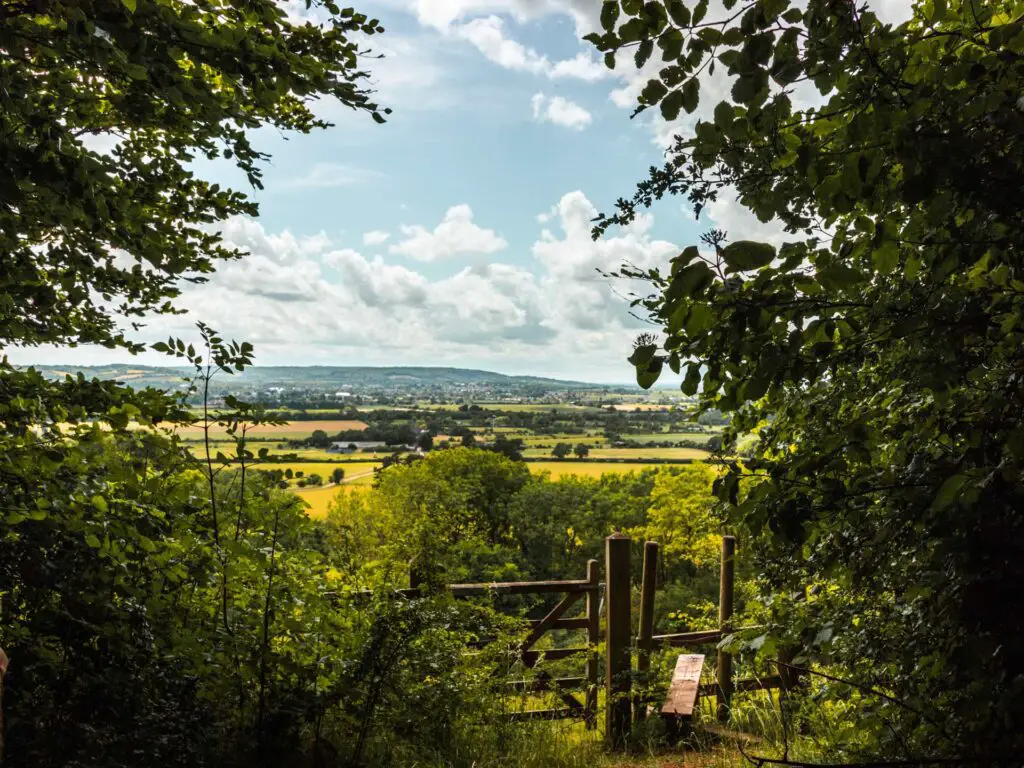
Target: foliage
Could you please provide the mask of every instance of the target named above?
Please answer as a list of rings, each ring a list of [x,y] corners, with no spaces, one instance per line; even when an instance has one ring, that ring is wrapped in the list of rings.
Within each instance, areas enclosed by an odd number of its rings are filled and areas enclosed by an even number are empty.
[[[565,458],[572,450],[572,445],[564,442],[558,442],[551,451],[551,455],[559,459]]]
[[[375,20],[328,3],[315,3],[327,13],[326,25],[294,24],[274,0],[243,3],[215,0],[202,3],[126,0],[95,9],[80,3],[5,3],[0,12],[0,79],[3,83],[0,119],[5,175],[0,190],[0,248],[6,265],[0,280],[0,344],[92,343],[141,349],[117,328],[116,317],[171,311],[179,280],[202,281],[219,260],[237,257],[207,225],[235,214],[255,215],[256,207],[241,194],[197,178],[190,165],[194,158],[223,159],[236,165],[255,188],[262,188],[260,163],[268,158],[249,143],[249,132],[264,125],[304,133],[327,124],[308,109],[310,100],[326,96],[383,120],[362,83],[368,75],[359,68],[360,46],[348,36],[383,32]],[[108,151],[97,151],[103,143],[115,145]]]
[[[673,144],[667,159],[612,216],[599,220],[595,236],[666,194],[684,194],[697,211],[730,188],[761,221],[780,221],[790,235],[781,248],[713,230],[673,259],[670,272],[626,270],[621,274],[650,281],[654,293],[635,299],[664,330],[664,341],[641,338],[630,360],[642,385],[650,386],[666,367],[683,375],[682,391],[700,395],[702,411],[731,413],[725,451],[743,434],[758,432],[752,460],[731,464],[716,486],[725,509],[759,554],[775,610],[812,658],[841,664],[852,679],[884,686],[911,709],[885,701],[863,714],[877,751],[886,752],[1017,754],[1024,745],[1024,656],[1021,652],[1022,509],[1024,285],[1019,271],[1022,228],[1017,191],[1022,170],[1024,35],[1020,3],[918,1],[910,20],[893,28],[865,8],[833,0],[725,2],[725,15],[707,19],[708,2],[608,0],[603,5],[604,32],[590,37],[612,66],[628,49],[641,66],[658,50],[665,65],[640,94],[638,111],[658,108],[666,121],[694,111],[710,94],[707,79],[718,67],[731,81],[730,95]]]

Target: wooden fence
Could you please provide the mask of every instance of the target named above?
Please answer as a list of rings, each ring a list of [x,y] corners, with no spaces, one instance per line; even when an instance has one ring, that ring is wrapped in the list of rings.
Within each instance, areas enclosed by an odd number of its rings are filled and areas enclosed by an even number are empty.
[[[758,628],[732,626],[735,580],[736,539],[730,535],[722,538],[719,599],[719,628],[700,631],[655,635],[653,629],[659,544],[650,541],[644,544],[638,628],[635,635],[632,618],[631,539],[617,532],[605,540],[605,583],[601,583],[597,560],[589,560],[584,580],[456,584],[447,586],[453,596],[465,598],[493,595],[563,594],[562,599],[541,618],[530,621],[526,636],[516,647],[513,662],[536,671],[534,678],[507,681],[502,686],[509,692],[556,692],[562,707],[528,710],[509,714],[515,720],[583,719],[588,729],[596,728],[598,712],[599,668],[598,644],[604,639],[605,663],[605,738],[611,748],[621,748],[628,741],[633,723],[645,719],[649,703],[632,690],[634,649],[636,657],[636,674],[644,679],[649,673],[652,653],[662,647],[695,648],[717,644],[729,634]],[[717,720],[727,721],[733,693],[781,687],[787,684],[781,675],[758,679],[733,680],[732,654],[720,649],[716,650],[716,682],[699,685],[699,695],[715,697]],[[586,632],[586,645],[537,650],[536,644],[548,631],[577,630]],[[542,661],[578,657],[585,657],[585,669],[581,676],[555,677],[536,666]],[[410,588],[399,592],[413,598],[420,595],[416,576],[410,576]],[[583,615],[565,617],[580,600],[584,601]],[[604,587],[604,625],[602,629],[601,591]],[[573,693],[583,691],[582,701]]]

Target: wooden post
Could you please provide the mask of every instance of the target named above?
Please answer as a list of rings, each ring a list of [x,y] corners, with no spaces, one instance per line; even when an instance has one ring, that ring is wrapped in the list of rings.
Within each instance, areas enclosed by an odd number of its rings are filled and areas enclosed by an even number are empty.
[[[593,730],[597,724],[598,689],[599,683],[599,655],[597,647],[600,642],[600,594],[597,588],[599,584],[599,565],[597,560],[588,560],[586,573],[587,581],[595,588],[586,593],[587,640],[590,651],[587,658],[586,669],[587,688],[585,700],[586,718],[585,722],[587,730]]]
[[[723,536],[722,543],[720,571],[719,620],[723,634],[728,631],[732,619],[735,576],[735,562],[736,540],[734,536]],[[732,654],[719,650],[717,654],[717,718],[720,723],[728,720],[733,689],[732,674]]]
[[[654,612],[659,546],[656,542],[648,541],[644,546],[643,567],[641,589],[639,627],[637,639],[638,652],[637,665],[638,678],[642,687],[647,688],[647,678],[650,667],[650,658],[653,647]],[[646,716],[647,702],[639,693],[634,699],[634,721],[643,721]]]
[[[626,746],[631,727],[631,623],[630,552],[631,540],[623,534],[617,533],[606,538],[606,740],[611,749],[620,749]]]
[[[409,586],[413,589],[419,588],[423,582],[422,574],[415,559],[410,561],[409,580]]]

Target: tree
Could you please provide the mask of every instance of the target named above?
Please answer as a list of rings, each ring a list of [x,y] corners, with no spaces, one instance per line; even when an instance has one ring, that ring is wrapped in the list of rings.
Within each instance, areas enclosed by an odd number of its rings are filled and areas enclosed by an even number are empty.
[[[572,445],[564,442],[558,442],[551,451],[552,456],[559,459],[563,459],[572,452]]]
[[[583,459],[588,456],[590,451],[589,446],[583,443],[579,443],[573,448],[573,452],[579,459]]]
[[[475,445],[476,441],[474,434],[468,431],[462,435],[461,440],[461,446],[467,447]]]
[[[428,432],[421,432],[416,441],[416,445],[424,451],[428,451],[432,449],[434,444],[434,437]]]
[[[249,144],[248,132],[263,125],[303,132],[328,125],[309,110],[308,101],[325,95],[384,120],[362,83],[368,75],[359,68],[360,46],[347,35],[383,32],[376,21],[354,12],[328,12],[324,26],[295,25],[274,0],[244,4],[212,0],[200,14],[192,3],[140,1],[114,4],[100,15],[79,4],[7,4],[0,13],[0,76],[5,84],[0,129],[6,177],[18,182],[0,186],[0,251],[6,255],[0,290],[6,299],[0,321],[0,344],[95,343],[139,349],[116,325],[110,306],[129,316],[171,311],[179,280],[202,281],[217,261],[239,256],[205,225],[235,214],[256,215],[257,209],[244,195],[197,178],[189,163],[196,155],[233,161],[253,186],[262,189],[260,163],[267,157]],[[100,140],[117,144],[109,153],[94,149]]]
[[[0,454],[19,458],[0,467],[0,579],[5,587],[0,642],[14,657],[19,680],[3,702],[12,727],[5,745],[11,764],[49,766],[95,762],[181,765],[225,762],[217,752],[241,730],[263,739],[280,706],[265,695],[281,678],[268,666],[272,648],[284,668],[303,666],[291,647],[276,643],[273,615],[283,594],[302,596],[282,613],[324,609],[314,591],[303,589],[317,557],[302,543],[310,525],[297,500],[266,485],[272,480],[243,468],[254,458],[244,439],[253,411],[236,402],[224,425],[235,440],[240,467],[223,455],[199,465],[163,426],[195,418],[170,396],[76,376],[48,382],[37,371],[17,369],[0,359]],[[215,226],[230,215],[255,215],[258,207],[243,194],[198,177],[195,159],[227,160],[259,189],[264,155],[251,146],[248,135],[262,127],[305,133],[327,125],[309,110],[309,101],[326,96],[383,121],[365,86],[356,36],[382,31],[376,21],[328,3],[313,2],[322,24],[295,24],[274,0],[227,1],[125,0],[107,3],[11,2],[0,6],[0,255],[0,347],[91,344],[141,351],[123,326],[151,313],[172,313],[181,283],[202,282],[218,262],[243,255],[225,246]],[[250,362],[251,345],[221,340],[204,328],[213,370],[241,370]],[[172,338],[159,348],[192,361],[205,353]],[[306,699],[306,691],[292,685],[277,701]],[[233,699],[239,709],[214,703]]]
[[[640,337],[631,357],[640,385],[650,387],[666,368],[683,375],[682,391],[700,397],[701,412],[730,414],[724,449],[729,452],[744,433],[757,433],[753,460],[730,463],[715,487],[729,521],[757,556],[778,614],[811,659],[829,657],[852,679],[881,684],[923,717],[885,701],[876,702],[878,750],[897,753],[914,743],[923,753],[1016,754],[1024,745],[1024,701],[1016,687],[1024,671],[1022,650],[1024,509],[1024,294],[1019,183],[1024,166],[1024,115],[1018,102],[1024,80],[1024,44],[1020,8],[1008,2],[914,2],[909,22],[884,25],[868,9],[835,0],[811,0],[804,9],[784,0],[754,0],[717,19],[706,19],[708,3],[609,1],[602,5],[603,32],[589,36],[613,67],[628,52],[643,66],[658,48],[664,65],[640,93],[638,111],[657,109],[667,121],[692,113],[713,94],[705,77],[717,69],[732,81],[728,98],[700,113],[695,126],[676,138],[665,163],[595,226],[595,237],[667,194],[684,195],[697,212],[721,195],[733,194],[763,222],[777,221],[788,233],[781,247],[714,230],[684,249],[667,271],[624,269],[618,274],[649,281],[654,290],[635,300],[663,330],[664,338]],[[810,83],[821,97],[807,107]]]
[[[522,461],[523,457],[522,452],[525,446],[524,441],[519,438],[507,438],[504,434],[498,433],[491,450],[504,456],[514,461]]]
[[[339,484],[343,480],[345,476],[345,472],[344,468],[340,467],[336,467],[332,470],[330,478],[331,483],[335,484]]]

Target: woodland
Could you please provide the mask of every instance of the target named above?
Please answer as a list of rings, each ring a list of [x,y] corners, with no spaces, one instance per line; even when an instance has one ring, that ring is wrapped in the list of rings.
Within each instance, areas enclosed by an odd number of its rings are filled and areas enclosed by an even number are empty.
[[[278,416],[232,395],[213,407],[210,387],[253,364],[254,347],[200,323],[193,339],[169,339],[151,347],[192,372],[190,390],[178,396],[78,375],[56,380],[0,359],[0,629],[4,764],[12,766],[554,766],[630,764],[579,725],[509,721],[518,702],[495,687],[528,624],[552,607],[545,596],[455,599],[446,584],[580,578],[614,531],[661,544],[658,629],[685,632],[715,625],[720,535],[739,538],[736,624],[758,629],[721,640],[748,673],[770,674],[782,657],[806,674],[806,685],[781,697],[737,697],[727,724],[760,740],[716,747],[701,759],[738,766],[1020,764],[1024,758],[1024,420],[1024,218],[1020,216],[1024,166],[1024,4],[1010,0],[915,0],[909,21],[885,25],[868,6],[847,0],[722,0],[603,0],[598,30],[586,38],[610,68],[656,68],[635,109],[677,122],[713,97],[707,78],[726,71],[732,87],[708,118],[680,131],[665,160],[594,224],[596,239],[670,195],[699,211],[720,195],[733,195],[762,221],[781,221],[788,235],[781,248],[712,228],[659,271],[626,266],[610,275],[657,328],[623,352],[644,388],[673,371],[698,409],[727,423],[712,461],[591,478],[552,478],[494,450],[455,446],[383,468],[368,493],[340,493],[323,520],[311,520],[302,501],[251,465],[262,456],[246,434]],[[311,0],[327,21],[297,25],[273,0],[2,0],[0,21],[0,350],[62,344],[140,353],[136,322],[175,311],[182,281],[202,281],[237,253],[223,243],[215,224],[232,215],[259,215],[251,198],[197,176],[195,158],[228,160],[258,190],[268,158],[249,143],[250,132],[266,125],[291,135],[332,129],[310,109],[314,98],[334,98],[372,122],[385,123],[392,107],[377,104],[368,82],[379,21],[328,0]],[[196,455],[174,431],[180,425],[221,430],[233,451]],[[665,735],[650,721],[626,747],[637,761],[662,759]],[[665,676],[637,680],[640,700],[664,695]],[[112,150],[95,150],[96,137],[116,137]]]

